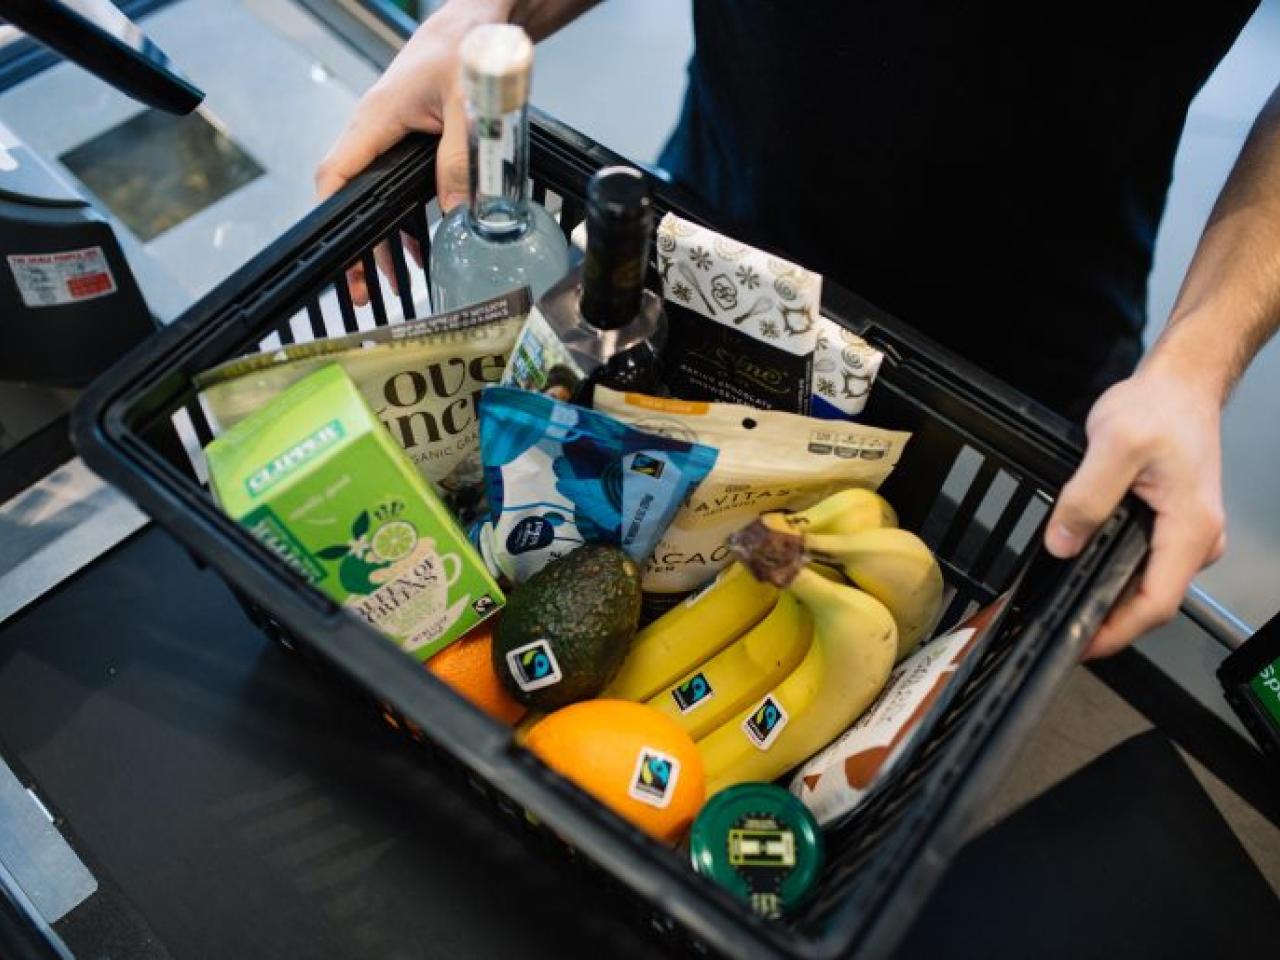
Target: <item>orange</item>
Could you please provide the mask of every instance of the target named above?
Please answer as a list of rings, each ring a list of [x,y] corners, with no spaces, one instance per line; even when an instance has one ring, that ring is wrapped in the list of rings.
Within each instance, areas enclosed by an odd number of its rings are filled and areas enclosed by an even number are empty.
[[[475,705],[502,723],[513,725],[525,714],[525,708],[508,693],[494,671],[491,660],[491,651],[493,636],[493,619],[480,625],[430,658],[426,663],[428,669]]]
[[[701,757],[692,738],[674,720],[641,703],[602,699],[575,703],[551,714],[531,728],[524,745],[547,764],[645,832],[662,841],[674,844],[684,835],[705,799],[705,777]]]

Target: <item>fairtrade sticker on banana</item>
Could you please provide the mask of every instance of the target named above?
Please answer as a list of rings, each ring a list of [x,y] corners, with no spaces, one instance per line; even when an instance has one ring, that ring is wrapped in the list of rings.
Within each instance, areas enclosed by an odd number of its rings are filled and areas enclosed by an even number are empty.
[[[716,464],[675,517],[648,562],[642,585],[651,604],[659,607],[702,586],[731,562],[727,537],[764,512],[806,509],[839,490],[855,486],[875,490],[889,476],[911,435],[907,433],[732,404],[670,400],[596,388],[594,407],[644,431],[707,444],[720,450]]]

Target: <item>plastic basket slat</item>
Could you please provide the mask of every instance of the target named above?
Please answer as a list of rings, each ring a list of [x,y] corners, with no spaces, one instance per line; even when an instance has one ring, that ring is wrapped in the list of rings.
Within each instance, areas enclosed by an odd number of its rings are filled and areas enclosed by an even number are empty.
[[[183,406],[186,412],[199,445],[203,448],[213,439],[213,433],[202,408],[198,402],[193,401]]]
[[[375,256],[372,251],[366,251],[361,258],[369,304],[372,310],[375,326],[381,327],[388,325],[388,317],[382,289],[382,276],[376,264]]]
[[[359,329],[351,293],[344,270],[332,281],[334,286],[339,306],[343,328],[348,333],[355,332]]]
[[[410,233],[417,242],[420,250],[420,267],[426,287],[430,291],[430,261],[431,241],[425,209],[421,204],[415,204],[407,221],[410,227]]]
[[[313,339],[322,339],[327,336],[327,332],[322,311],[317,298],[312,297],[307,300],[306,310]]]
[[[979,506],[985,497],[999,469],[997,464],[988,458],[983,461],[954,514],[947,530],[937,548],[939,553],[949,558],[954,557],[962,539],[969,530]]]
[[[1034,489],[1026,483],[1021,483],[1016,488],[987,536],[986,540],[969,569],[970,575],[978,580],[984,580],[1001,554],[1008,549],[1010,535],[1024,515],[1034,496]]]
[[[405,226],[402,222],[388,238],[387,243],[391,251],[395,284],[398,294],[404,319],[409,320],[416,318],[410,275],[406,261],[405,240]]]
[[[559,224],[567,242],[570,241],[572,232],[583,220],[585,216],[585,207],[576,198],[566,195],[562,197],[562,201]]]

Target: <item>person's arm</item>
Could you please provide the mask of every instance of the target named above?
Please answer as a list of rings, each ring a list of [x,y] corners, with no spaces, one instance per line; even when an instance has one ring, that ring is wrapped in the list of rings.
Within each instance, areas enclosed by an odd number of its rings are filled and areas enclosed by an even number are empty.
[[[1074,556],[1129,489],[1147,502],[1156,514],[1150,557],[1141,579],[1112,612],[1088,649],[1088,657],[1114,653],[1143,633],[1173,618],[1194,574],[1223,555],[1225,544],[1221,483],[1221,408],[1247,365],[1280,326],[1280,86],[1259,115],[1209,219],[1164,332],[1131,378],[1116,385],[1099,399],[1087,418],[1088,448],[1080,468],[1061,493],[1046,530],[1046,547],[1058,557]]]
[[[441,137],[436,156],[437,195],[442,210],[447,211],[468,198],[467,142],[465,109],[459,73],[458,46],[472,27],[487,23],[514,23],[522,26],[535,42],[553,33],[599,1],[595,0],[450,0],[421,24],[376,83],[359,100],[346,127],[315,170],[315,181],[318,200],[329,197],[410,132],[438,133]],[[346,282],[354,303],[360,307],[369,301],[362,264],[349,268]],[[374,251],[379,268],[395,291],[396,283],[390,250],[380,243]],[[417,242],[405,237],[405,246],[415,258],[421,260]]]
[[[447,210],[467,198],[467,152],[465,116],[459,78],[458,45],[469,30],[483,23],[508,22],[521,25],[535,41],[548,37],[599,0],[449,0],[418,28],[381,77],[362,97],[344,130],[317,168],[315,179],[320,199],[331,195],[412,130],[442,135],[437,162],[437,189],[442,209]]]

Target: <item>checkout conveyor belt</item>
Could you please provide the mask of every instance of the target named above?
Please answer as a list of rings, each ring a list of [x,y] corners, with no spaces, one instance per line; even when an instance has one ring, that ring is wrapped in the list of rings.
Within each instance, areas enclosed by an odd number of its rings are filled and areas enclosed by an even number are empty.
[[[200,570],[164,533],[152,527],[0,628],[0,751],[28,776],[116,907],[135,908],[171,956],[245,959],[563,956],[606,946],[616,956],[649,955],[649,945],[604,905],[584,913],[581,906],[601,899],[555,863],[546,862],[440,781],[366,709],[346,700],[254,629],[215,575]],[[77,955],[100,956],[102,924],[84,924],[80,911],[97,912],[96,893],[54,926]],[[166,956],[126,950],[112,957]]]
[[[98,890],[53,926],[80,957],[268,958],[557,957],[603,952],[612,957],[656,956],[656,949],[601,888],[508,832],[451,785],[441,783],[380,721],[254,629],[214,573],[200,570],[164,532],[151,526],[0,628],[0,752],[37,793],[97,881]],[[1192,951],[1216,944],[1216,955],[1239,955],[1280,919],[1280,904],[1167,740],[1155,732],[1128,741],[982,835],[957,861],[903,946],[902,956],[1099,956],[1098,911],[1110,911],[1108,936],[1152,946],[1173,903],[1183,923],[1168,934]],[[1153,796],[1164,813],[1149,817]],[[1093,876],[1088,897],[1078,886]]]

